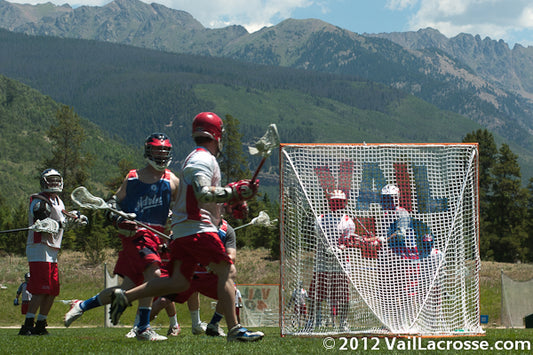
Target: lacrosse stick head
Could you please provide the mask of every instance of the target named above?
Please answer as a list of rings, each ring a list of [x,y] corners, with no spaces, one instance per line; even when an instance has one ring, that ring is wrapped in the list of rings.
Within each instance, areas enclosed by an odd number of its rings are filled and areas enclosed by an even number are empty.
[[[59,224],[57,221],[50,218],[46,218],[42,220],[38,220],[28,229],[30,229],[36,232],[45,233],[49,233],[53,234],[58,233],[60,226],[59,228]]]
[[[274,124],[270,124],[266,132],[263,137],[256,142],[255,147],[249,147],[249,153],[252,155],[259,155],[263,157],[267,157],[271,155],[272,150],[278,147],[280,143],[280,140],[276,125]]]
[[[251,224],[264,226],[268,227],[272,227],[277,220],[278,219],[271,221],[269,215],[264,211],[260,211],[257,217],[256,217],[251,220]]]
[[[93,195],[88,191],[86,187],[82,186],[76,188],[72,191],[71,196],[72,201],[82,208],[93,209],[102,209],[107,208],[107,203],[101,198],[97,197]]]

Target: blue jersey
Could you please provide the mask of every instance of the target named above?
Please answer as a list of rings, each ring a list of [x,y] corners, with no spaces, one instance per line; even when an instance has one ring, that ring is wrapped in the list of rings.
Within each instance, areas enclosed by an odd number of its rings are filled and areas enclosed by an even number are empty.
[[[136,170],[131,170],[128,174],[127,179],[126,192],[126,196],[120,203],[120,207],[124,212],[136,214],[136,220],[154,226],[164,226],[167,221],[172,196],[170,181],[170,171],[166,170],[159,181],[151,184],[145,183],[140,181]]]

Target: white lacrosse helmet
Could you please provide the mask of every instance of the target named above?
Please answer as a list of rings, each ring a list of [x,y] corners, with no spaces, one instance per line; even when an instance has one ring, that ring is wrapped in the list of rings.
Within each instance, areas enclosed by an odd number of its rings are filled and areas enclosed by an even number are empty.
[[[382,188],[381,195],[381,203],[383,208],[386,209],[390,209],[388,210],[395,209],[399,204],[399,189],[396,185],[392,184],[387,184]]]
[[[345,208],[347,204],[347,200],[345,192],[341,190],[334,190],[328,194],[328,202],[331,210],[334,211]]]
[[[63,189],[63,179],[61,175],[57,170],[49,168],[44,170],[41,174],[40,178],[41,192],[57,193],[61,193]]]

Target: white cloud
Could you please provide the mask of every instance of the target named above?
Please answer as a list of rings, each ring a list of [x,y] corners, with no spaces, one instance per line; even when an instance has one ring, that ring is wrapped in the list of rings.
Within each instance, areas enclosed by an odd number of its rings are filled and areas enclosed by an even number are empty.
[[[309,6],[317,1],[309,0],[226,0],[222,1],[204,0],[198,0],[194,1],[186,0],[159,0],[158,2],[171,8],[183,10],[188,12],[205,26],[212,28],[217,28],[235,24],[239,24],[243,26],[250,32],[254,32],[266,26],[270,26],[278,22],[283,19],[290,17],[293,10],[297,8]]]
[[[533,7],[530,0],[419,0],[416,12],[409,20],[409,28],[413,30],[429,27],[435,28],[448,37],[452,37],[460,33],[478,34],[483,37],[489,36],[491,39],[514,38],[513,34],[527,28],[533,28]],[[404,2],[410,0],[389,0],[389,2]]]

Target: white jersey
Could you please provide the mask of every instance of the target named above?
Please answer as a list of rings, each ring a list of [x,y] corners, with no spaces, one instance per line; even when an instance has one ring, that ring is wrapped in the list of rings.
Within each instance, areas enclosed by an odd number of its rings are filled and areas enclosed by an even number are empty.
[[[174,238],[178,238],[205,232],[218,232],[218,226],[221,220],[220,205],[214,202],[205,203],[201,203],[196,199],[193,187],[193,181],[198,176],[204,176],[207,180],[211,182],[211,186],[221,186],[221,175],[219,166],[215,156],[211,154],[208,150],[202,147],[197,147],[185,160],[183,164],[180,176],[180,187],[176,202],[173,208],[172,225],[172,229]]]
[[[57,263],[57,258],[61,246],[63,234],[63,228],[60,228],[58,232],[53,234],[49,233],[29,231],[28,234],[26,252],[28,262],[48,262]],[[46,199],[50,202],[51,212],[49,217],[62,224],[66,219],[62,212],[65,208],[62,200],[58,196],[54,199]],[[36,221],[32,213],[34,204],[37,203],[39,197],[32,196],[30,204],[29,225],[32,225]]]
[[[343,269],[339,263],[335,255],[335,250],[338,250],[340,239],[346,238],[355,233],[355,224],[351,218],[346,214],[333,212],[333,213],[320,216],[317,221],[318,235],[324,234],[328,243],[325,246],[323,239],[318,241],[317,252],[315,263],[315,271],[322,272],[343,272]],[[346,264],[345,267],[350,267],[345,263],[348,261],[341,257],[341,261]]]

